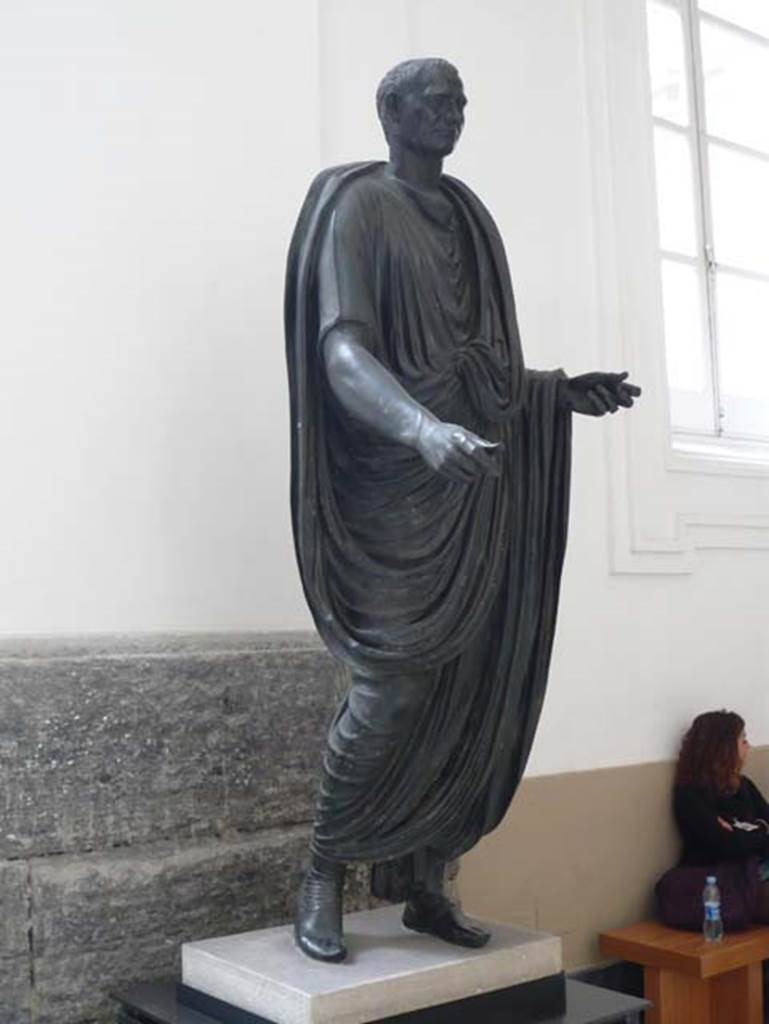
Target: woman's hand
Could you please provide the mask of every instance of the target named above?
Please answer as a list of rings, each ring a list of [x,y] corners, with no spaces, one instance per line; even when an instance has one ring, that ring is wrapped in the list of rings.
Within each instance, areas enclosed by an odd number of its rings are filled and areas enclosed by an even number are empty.
[[[721,827],[730,832],[733,832],[733,827],[729,822],[722,818],[723,817],[718,816],[717,819],[718,822]]]

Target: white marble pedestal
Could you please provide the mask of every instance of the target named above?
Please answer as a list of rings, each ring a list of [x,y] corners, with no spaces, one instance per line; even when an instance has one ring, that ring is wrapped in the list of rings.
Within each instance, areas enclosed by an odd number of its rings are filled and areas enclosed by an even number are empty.
[[[494,924],[491,942],[482,950],[465,950],[405,929],[400,922],[402,907],[389,907],[345,916],[345,935],[350,956],[343,964],[321,964],[308,959],[294,947],[292,925],[184,944],[182,948],[182,981],[185,986],[278,1024],[362,1024],[519,985],[558,974],[562,969],[560,938],[503,924]]]

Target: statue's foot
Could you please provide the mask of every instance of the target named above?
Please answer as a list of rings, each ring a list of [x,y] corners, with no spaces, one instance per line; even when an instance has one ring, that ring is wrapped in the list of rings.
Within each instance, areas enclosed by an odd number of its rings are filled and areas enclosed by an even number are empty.
[[[403,916],[403,923],[405,927],[418,932],[430,934],[456,945],[473,948],[485,947],[492,934],[468,919],[453,901],[441,894],[424,893],[407,901]]]
[[[346,958],[347,952],[342,933],[342,903],[345,865],[314,860],[303,881],[299,892],[294,930],[296,945],[308,956],[314,959],[327,962],[340,962]]]

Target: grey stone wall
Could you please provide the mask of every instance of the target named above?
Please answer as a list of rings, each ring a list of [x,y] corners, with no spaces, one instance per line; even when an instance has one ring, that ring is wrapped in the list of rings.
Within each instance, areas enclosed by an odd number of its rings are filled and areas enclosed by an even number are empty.
[[[297,878],[304,862],[323,738],[344,684],[342,673],[312,634],[270,635],[221,634],[193,636],[0,641],[0,1024],[89,1024],[115,1021],[109,993],[129,983],[176,973],[181,942],[281,923],[291,917]],[[362,873],[348,886],[350,907],[367,903]]]

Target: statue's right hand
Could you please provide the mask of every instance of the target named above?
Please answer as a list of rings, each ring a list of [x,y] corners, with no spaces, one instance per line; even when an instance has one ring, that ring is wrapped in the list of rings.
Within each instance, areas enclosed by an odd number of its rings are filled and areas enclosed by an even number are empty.
[[[427,464],[437,472],[455,481],[467,484],[483,475],[499,476],[500,471],[499,453],[500,444],[488,441],[469,430],[456,424],[446,423],[429,416],[423,415],[417,433],[415,447]]]

